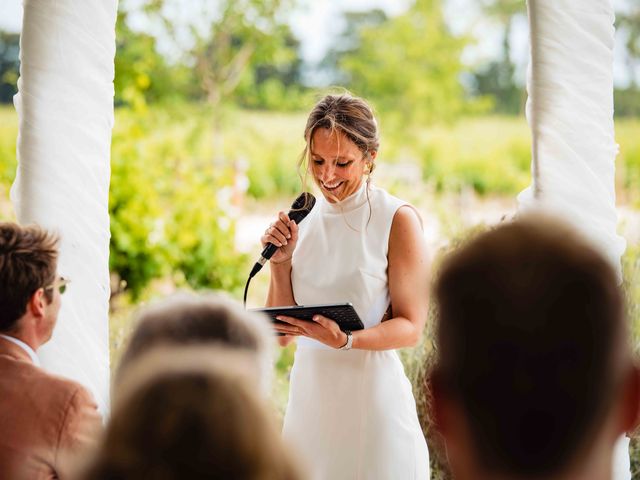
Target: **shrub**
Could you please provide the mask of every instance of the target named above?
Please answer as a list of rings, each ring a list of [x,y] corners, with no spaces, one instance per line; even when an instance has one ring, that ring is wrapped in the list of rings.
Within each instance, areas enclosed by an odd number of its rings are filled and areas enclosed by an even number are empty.
[[[195,288],[205,287],[235,291],[243,280],[238,266],[245,263],[245,257],[234,253],[234,221],[231,215],[233,210],[225,194],[232,186],[232,170],[222,162],[213,161],[211,137],[207,135],[206,116],[195,109],[179,109],[173,112],[151,110],[144,116],[125,110],[119,110],[112,145],[112,176],[110,196],[110,209],[112,226],[111,267],[125,282],[135,298],[154,277],[170,276],[177,285],[188,284]]]

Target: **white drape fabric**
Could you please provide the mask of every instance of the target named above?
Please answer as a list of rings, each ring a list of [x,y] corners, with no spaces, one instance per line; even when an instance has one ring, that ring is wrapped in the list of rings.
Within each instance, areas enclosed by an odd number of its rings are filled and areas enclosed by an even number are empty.
[[[617,234],[618,215],[615,206],[615,158],[619,150],[614,138],[613,105],[613,74],[614,12],[612,0],[528,0],[531,52],[527,83],[528,97],[526,112],[532,135],[532,185],[519,195],[519,209],[523,211],[542,208],[564,218],[571,223],[605,254],[618,273],[618,279],[622,279],[620,259],[626,247],[626,241]],[[631,479],[627,438],[621,438],[617,446],[614,458],[614,479]]]
[[[19,119],[18,154],[18,172],[10,194],[20,224],[37,223],[61,234],[61,248],[58,269],[60,274],[72,280],[63,297],[61,312],[52,339],[38,351],[44,368],[78,381],[91,390],[103,414],[107,412],[109,401],[108,299],[110,294],[108,260],[110,232],[108,210],[111,132],[114,120],[113,113],[116,0],[23,0],[24,12],[21,40],[19,91],[14,100]]]
[[[614,19],[612,0],[528,0],[530,22],[531,54],[527,87],[529,96],[526,109],[533,142],[532,185],[519,195],[520,208],[546,206],[574,224],[605,253],[619,273],[620,259],[626,247],[625,240],[616,233],[618,217],[615,207],[615,158],[619,149],[614,139],[613,106],[613,71]]]

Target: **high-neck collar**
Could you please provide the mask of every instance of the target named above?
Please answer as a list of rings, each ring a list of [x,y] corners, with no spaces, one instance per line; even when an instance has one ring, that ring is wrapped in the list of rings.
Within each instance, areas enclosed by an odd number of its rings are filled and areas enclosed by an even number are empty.
[[[330,213],[344,213],[352,211],[367,203],[367,190],[368,186],[366,181],[363,180],[361,186],[353,193],[344,199],[334,203],[329,202],[324,196],[321,206],[323,212]]]

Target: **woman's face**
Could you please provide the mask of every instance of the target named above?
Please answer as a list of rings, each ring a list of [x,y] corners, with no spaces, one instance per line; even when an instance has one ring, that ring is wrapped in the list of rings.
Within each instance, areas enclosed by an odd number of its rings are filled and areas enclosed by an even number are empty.
[[[364,154],[345,134],[338,130],[332,130],[325,128],[319,128],[313,134],[311,144],[311,156],[310,169],[325,198],[332,203],[343,200],[356,191],[362,184],[366,162]],[[371,152],[371,156],[375,159],[375,152]]]

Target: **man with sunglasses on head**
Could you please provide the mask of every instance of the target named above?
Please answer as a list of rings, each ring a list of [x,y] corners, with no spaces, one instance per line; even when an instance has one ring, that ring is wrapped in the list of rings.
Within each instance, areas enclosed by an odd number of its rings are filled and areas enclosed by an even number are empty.
[[[40,367],[36,351],[51,338],[61,305],[61,295],[67,287],[68,281],[57,275],[58,237],[37,226],[22,227],[13,223],[0,223],[0,479],[32,479],[67,478],[77,462],[77,457],[94,443],[101,429],[101,419],[94,401],[89,392],[78,383],[49,373]]]

